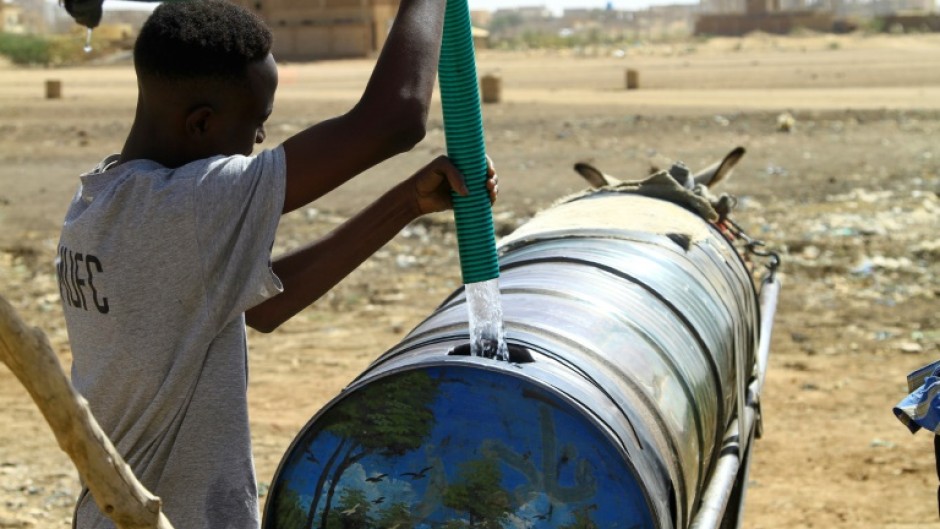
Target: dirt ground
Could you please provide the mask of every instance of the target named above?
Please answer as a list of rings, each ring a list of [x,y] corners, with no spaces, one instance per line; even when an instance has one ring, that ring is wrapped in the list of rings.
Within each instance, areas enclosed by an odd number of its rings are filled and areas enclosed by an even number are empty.
[[[712,162],[738,144],[749,151],[723,190],[739,196],[738,222],[783,255],[783,286],[763,404],[764,436],[755,446],[743,524],[749,528],[914,528],[937,523],[936,480],[929,434],[910,435],[890,410],[906,392],[906,374],[940,355],[940,235],[940,35],[754,37],[637,46],[614,53],[609,50],[479,54],[479,73],[502,76],[503,102],[484,106],[487,143],[501,177],[501,195],[494,212],[499,233],[504,234],[556,199],[583,186],[570,166],[585,159],[622,178],[642,177],[652,161],[681,159],[695,169]],[[0,67],[0,289],[29,322],[46,330],[65,367],[71,362],[53,268],[58,228],[80,173],[120,148],[134,113],[135,87],[131,66],[122,63],[54,70]],[[250,404],[259,481],[267,485],[289,443],[308,419],[373,359],[398,341],[460,283],[451,217],[439,215],[415,223],[318,303],[271,335],[251,334]],[[5,367],[0,367],[0,528],[66,527],[78,488],[76,474],[23,389]],[[358,96],[370,73],[370,60],[282,65],[278,102],[268,128],[271,146],[311,123],[344,112]],[[414,151],[375,168],[323,200],[283,220],[274,251],[282,252],[321,234],[445,148],[439,106],[434,109],[427,138]],[[43,83],[49,78],[63,81],[63,100],[44,100]],[[639,70],[641,89],[624,91],[624,70]],[[796,121],[789,133],[777,131],[778,115],[789,111]]]

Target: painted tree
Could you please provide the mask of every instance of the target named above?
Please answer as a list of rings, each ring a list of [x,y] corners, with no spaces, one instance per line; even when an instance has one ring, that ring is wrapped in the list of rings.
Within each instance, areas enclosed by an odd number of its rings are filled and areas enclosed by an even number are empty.
[[[370,455],[385,457],[401,456],[420,447],[429,436],[434,425],[434,414],[430,407],[438,392],[439,382],[424,371],[413,371],[376,381],[357,390],[330,411],[324,418],[323,432],[328,432],[340,440],[321,472],[307,516],[305,528],[313,529],[318,505],[325,501],[319,524],[320,529],[326,529],[334,495],[344,473],[353,465]]]
[[[274,513],[278,529],[303,529],[306,518],[306,512],[301,504],[301,500],[298,493],[294,490],[287,487],[283,487],[276,496],[276,501]]]
[[[443,505],[466,515],[468,523],[465,527],[484,529],[501,529],[511,511],[510,493],[502,488],[502,477],[497,460],[490,458],[465,461],[461,464],[456,481],[447,487],[443,495]]]
[[[326,525],[327,529],[368,529],[375,526],[370,515],[371,505],[364,490],[349,487],[342,492],[336,509],[330,512]]]
[[[377,527],[384,529],[413,529],[415,522],[411,513],[411,508],[408,503],[400,502],[395,502],[377,516]]]

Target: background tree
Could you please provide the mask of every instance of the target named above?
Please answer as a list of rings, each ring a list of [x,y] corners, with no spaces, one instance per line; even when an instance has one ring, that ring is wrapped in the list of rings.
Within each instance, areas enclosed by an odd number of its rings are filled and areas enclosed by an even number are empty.
[[[510,494],[501,487],[502,478],[498,463],[495,459],[485,458],[466,462],[461,465],[456,482],[448,486],[443,495],[443,504],[447,507],[468,515],[469,527],[484,529],[500,529],[511,511]]]

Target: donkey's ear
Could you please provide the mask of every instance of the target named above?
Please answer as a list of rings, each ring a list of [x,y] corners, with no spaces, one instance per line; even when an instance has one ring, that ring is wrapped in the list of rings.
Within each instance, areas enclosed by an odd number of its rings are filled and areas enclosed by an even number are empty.
[[[730,152],[720,161],[695,174],[693,178],[694,182],[710,188],[716,185],[723,180],[730,176],[733,168],[744,155],[747,151],[742,147],[738,146]]]
[[[586,162],[579,162],[574,165],[575,171],[581,175],[592,187],[597,188],[619,184],[620,180],[605,174],[592,165]]]

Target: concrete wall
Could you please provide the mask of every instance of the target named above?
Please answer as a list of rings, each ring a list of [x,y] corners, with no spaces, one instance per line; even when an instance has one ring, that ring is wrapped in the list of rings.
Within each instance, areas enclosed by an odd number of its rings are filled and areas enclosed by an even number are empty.
[[[398,6],[398,0],[232,0],[258,14],[270,27],[274,36],[273,54],[277,60],[306,60],[371,56],[380,50],[384,43]]]
[[[363,23],[344,24],[304,25],[272,28],[274,39],[273,54],[278,59],[296,60],[303,59],[316,59],[366,56],[372,52],[371,26]]]
[[[785,34],[795,29],[800,28],[823,32],[832,31],[834,23],[834,18],[831,14],[809,11],[787,12],[756,14],[706,14],[699,17],[695,25],[695,34],[738,36],[757,31],[779,34]]]
[[[925,32],[940,32],[940,14],[931,13],[929,14],[895,14],[882,17],[885,32],[886,31]]]

